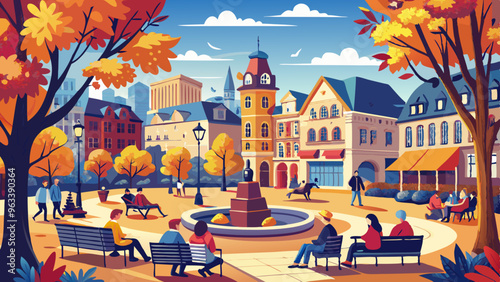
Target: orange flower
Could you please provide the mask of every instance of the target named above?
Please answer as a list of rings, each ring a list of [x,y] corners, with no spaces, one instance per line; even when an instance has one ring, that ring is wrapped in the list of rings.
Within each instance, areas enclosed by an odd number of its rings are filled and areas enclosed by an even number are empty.
[[[130,64],[126,63],[124,64],[118,63],[118,59],[112,59],[110,60],[104,58],[100,60],[92,63],[87,67],[83,71],[83,76],[88,77],[94,76],[98,80],[102,81],[106,87],[109,87],[112,83],[115,88],[118,88],[122,86],[126,86],[127,82],[133,82],[133,78],[136,77],[134,72],[135,70],[130,67]]]
[[[181,37],[173,38],[168,35],[165,35],[152,32],[147,34],[147,33],[140,32],[123,50],[124,52],[118,55],[125,61],[132,60],[136,67],[140,65],[143,72],[146,73],[158,74],[158,67],[168,72],[171,71],[171,66],[168,58],[175,58],[178,56],[169,49],[174,47],[179,41]]]

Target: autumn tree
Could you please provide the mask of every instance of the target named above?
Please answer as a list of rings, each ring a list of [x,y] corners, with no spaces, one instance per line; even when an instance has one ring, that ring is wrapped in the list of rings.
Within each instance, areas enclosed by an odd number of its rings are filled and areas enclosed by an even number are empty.
[[[88,160],[84,164],[84,169],[93,172],[98,178],[98,182],[97,186],[99,190],[101,186],[100,182],[101,177],[107,177],[107,171],[113,167],[113,161],[111,156],[108,151],[101,149],[97,149],[92,151],[89,155]]]
[[[212,175],[222,176],[222,182],[221,191],[226,191],[226,176],[230,176],[237,172],[241,171],[244,165],[243,159],[239,155],[235,154],[234,145],[233,139],[229,137],[229,135],[225,133],[220,133],[214,140],[211,149],[205,154],[205,158],[208,162],[204,164],[204,168],[206,172]]]
[[[132,186],[132,181],[135,176],[146,176],[155,171],[156,168],[154,164],[152,164],[152,157],[150,153],[145,150],[138,150],[136,145],[131,145],[125,148],[124,148],[119,157],[116,157],[114,167],[117,173],[122,174],[126,174],[129,178],[130,189]]]
[[[392,73],[409,67],[418,78],[436,87],[442,83],[458,114],[465,124],[473,138],[477,173],[478,207],[478,230],[473,250],[476,254],[482,252],[484,247],[488,246],[499,252],[500,248],[493,204],[493,191],[491,177],[491,167],[493,148],[500,125],[500,121],[489,122],[489,86],[493,55],[499,53],[500,35],[500,28],[493,18],[492,0],[426,0],[404,1],[365,0],[372,9],[389,17],[379,22],[371,10],[360,8],[368,19],[355,21],[365,26],[361,33],[369,31],[376,46],[388,46],[387,54],[378,54],[373,57],[383,60],[380,70],[388,67]],[[455,83],[463,79],[474,97],[474,112],[470,112],[466,109]],[[437,78],[424,78],[415,67],[420,64],[435,71]],[[459,65],[460,75],[454,75],[451,68]],[[399,77],[405,80],[413,75],[409,73]]]
[[[30,158],[33,141],[42,130],[54,124],[70,112],[94,78],[102,81],[104,85],[119,87],[133,81],[136,75],[131,63],[145,73],[158,74],[159,68],[168,71],[172,70],[169,59],[177,57],[170,49],[178,43],[179,39],[162,34],[148,31],[149,27],[158,25],[168,17],[161,15],[165,1],[161,0],[138,1],[131,0],[94,1],[37,0],[0,1],[0,157],[4,160],[7,173],[6,181],[15,182],[15,188],[12,193],[16,200],[15,209],[10,209],[6,204],[4,211],[3,238],[0,250],[0,257],[6,258],[11,254],[10,237],[16,237],[15,257],[9,266],[9,272],[13,274],[15,269],[20,267],[20,258],[24,257],[30,265],[38,265],[29,234],[27,197],[28,173],[31,165]],[[99,57],[82,71],[84,82],[76,88],[74,96],[56,110],[50,112],[56,92],[76,64],[97,55]],[[11,225],[7,220],[15,222],[15,229],[6,229]],[[42,62],[51,68],[45,68]]]
[[[177,147],[167,151],[165,155],[162,158],[162,164],[164,165],[160,170],[162,174],[169,175],[176,175],[179,180],[188,178],[188,171],[192,168],[192,164],[190,162],[191,157],[190,153],[186,148],[182,147]]]

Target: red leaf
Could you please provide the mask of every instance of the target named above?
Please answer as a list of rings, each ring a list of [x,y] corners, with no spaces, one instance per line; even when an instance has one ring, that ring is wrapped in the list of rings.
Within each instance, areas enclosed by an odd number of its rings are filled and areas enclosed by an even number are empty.
[[[359,35],[361,35],[365,33],[371,28],[373,24],[369,24],[371,25],[368,25],[364,27],[363,28],[358,34]]]
[[[369,39],[370,38],[372,38],[372,35],[376,28],[376,26],[374,26],[370,33]]]
[[[384,19],[384,15],[382,15],[381,22],[383,22],[385,18]]]
[[[390,65],[386,62],[388,61],[383,61],[379,67],[379,71],[381,71],[388,67]]]
[[[491,268],[487,266],[483,265],[476,265],[475,268],[476,272],[477,271],[481,274],[494,281],[500,281],[500,276]]]
[[[488,261],[494,270],[498,273],[500,273],[500,255],[497,253],[492,249],[486,246],[485,245],[484,250],[485,256],[487,257]]]
[[[468,273],[464,275],[465,277],[466,278],[472,281],[477,282],[491,282],[491,279],[487,278],[486,277],[476,273]]]
[[[365,25],[370,24],[370,21],[363,19],[358,19],[360,20],[355,20],[354,22],[361,25]]]
[[[376,54],[372,56],[374,58],[380,60],[385,61],[391,58],[392,57],[384,53],[378,53],[380,54]]]
[[[406,73],[408,74],[404,74],[399,77],[399,79],[406,80],[414,76],[412,75],[414,74]]]
[[[97,90],[101,87],[100,86],[99,82],[96,81],[92,83],[92,86],[95,87],[93,88]]]
[[[162,17],[157,17],[153,22],[153,23],[157,23],[165,21],[169,16],[160,16]]]
[[[375,17],[373,13],[372,12],[368,10],[369,11],[362,10],[362,11],[368,19],[369,19],[374,22],[378,23],[378,22]]]

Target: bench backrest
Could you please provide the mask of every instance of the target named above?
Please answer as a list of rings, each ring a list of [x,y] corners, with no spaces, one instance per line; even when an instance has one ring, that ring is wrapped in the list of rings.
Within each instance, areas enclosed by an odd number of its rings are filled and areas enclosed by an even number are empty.
[[[152,258],[154,264],[160,264],[199,263],[206,263],[206,249],[204,244],[185,244],[175,243],[171,244],[159,243],[150,243]]]
[[[132,200],[132,204],[131,202],[129,202],[126,198],[125,199],[123,195],[121,198],[126,205],[135,205],[133,202],[134,200]],[[135,198],[135,196],[133,196],[133,199],[136,199]]]
[[[342,244],[343,236],[341,235],[339,236],[328,236],[327,239],[324,251],[323,252],[323,253],[327,253],[334,254],[340,253]]]
[[[114,237],[111,229],[105,228],[94,227],[80,226],[76,226],[61,224],[56,224],[56,227],[61,245],[62,246],[69,246],[88,249],[95,250],[107,251],[111,251],[115,250]]]
[[[206,263],[207,259],[207,249],[205,244],[189,244],[191,252],[192,262],[197,263]]]
[[[381,237],[381,247],[379,250],[383,252],[399,252],[403,253],[412,252],[420,252],[422,247],[423,241],[423,234],[418,236],[385,236]]]

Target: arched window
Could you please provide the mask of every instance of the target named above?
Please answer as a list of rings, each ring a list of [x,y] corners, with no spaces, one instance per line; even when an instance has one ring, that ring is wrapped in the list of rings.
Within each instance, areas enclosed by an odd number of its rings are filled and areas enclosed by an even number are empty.
[[[247,85],[252,84],[252,75],[250,74],[246,74],[245,77],[245,83],[243,84]]]
[[[262,142],[262,149],[261,147],[262,151],[268,151],[268,142]]]
[[[325,141],[329,140],[327,138],[327,129],[325,128],[321,128],[320,131],[320,139],[321,141]]]
[[[245,99],[245,108],[250,108],[251,106],[251,100],[250,96],[246,96]]]
[[[462,122],[460,120],[456,120],[454,124],[454,129],[455,136],[454,140],[456,144],[461,143],[462,141]]]
[[[245,149],[248,150],[250,150],[250,143],[247,142],[245,145]]]
[[[261,75],[260,82],[262,84],[270,84],[271,80],[270,76],[268,75],[270,74],[265,73]]]
[[[278,148],[279,153],[279,157],[282,158],[284,157],[284,152],[283,143],[279,143]]]
[[[279,137],[282,137],[284,132],[284,125],[283,123],[279,123]]]
[[[419,125],[418,127],[417,125],[417,146],[420,147],[424,145],[424,129],[423,125]]]
[[[312,141],[316,141],[316,134],[314,129],[310,129],[308,132],[308,141],[310,142]]]
[[[299,144],[298,143],[294,143],[294,146],[295,156],[297,156],[299,151]]]
[[[410,127],[406,127],[406,132],[405,130],[406,136],[405,135],[406,142],[406,147],[411,147],[412,145],[412,128]]]
[[[262,122],[261,129],[261,137],[268,137],[268,132],[269,128],[268,124],[264,122],[263,124]]]
[[[316,119],[316,113],[313,107],[310,111],[310,118],[312,119]]]
[[[435,144],[435,135],[436,131],[435,129],[435,125],[436,124],[432,123],[429,126],[429,146],[434,146]]]
[[[320,110],[320,117],[323,118],[327,118],[328,116],[328,111],[326,106],[322,106]]]
[[[489,120],[490,127],[494,125],[495,121],[495,116],[491,114],[490,114],[488,118]]]
[[[341,140],[341,132],[339,127],[335,127],[333,130],[333,140]]]
[[[251,137],[251,125],[248,121],[245,125],[245,137]]]
[[[441,125],[441,144],[444,145],[448,144],[448,124],[445,120]]]
[[[269,102],[267,97],[263,97],[262,100],[262,108],[268,108],[269,106]]]
[[[331,115],[332,117],[336,117],[339,116],[339,109],[338,109],[336,104],[334,104],[333,106],[332,104],[331,111]]]

